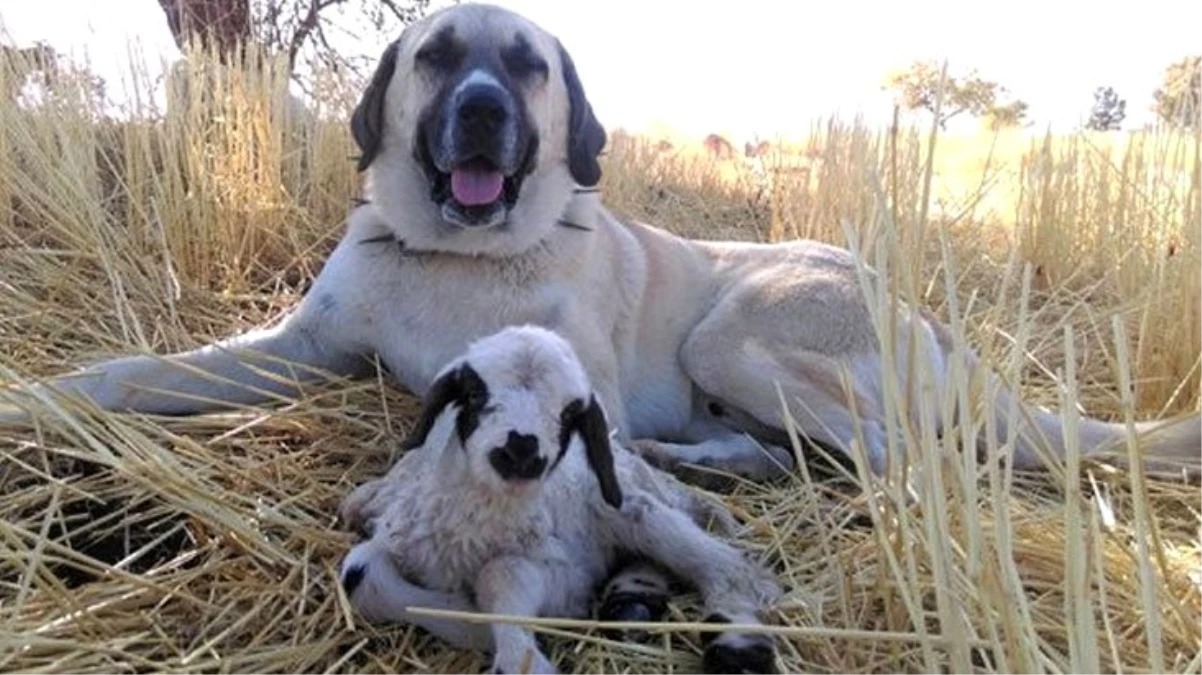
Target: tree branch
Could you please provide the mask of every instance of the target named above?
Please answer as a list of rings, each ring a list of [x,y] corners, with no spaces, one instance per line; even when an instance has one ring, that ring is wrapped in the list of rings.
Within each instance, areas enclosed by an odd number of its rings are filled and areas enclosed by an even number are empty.
[[[321,12],[331,6],[345,2],[345,0],[310,0],[308,11],[299,24],[296,31],[291,37],[288,48],[288,61],[290,70],[294,69],[297,56],[304,43],[319,25],[319,16]]]

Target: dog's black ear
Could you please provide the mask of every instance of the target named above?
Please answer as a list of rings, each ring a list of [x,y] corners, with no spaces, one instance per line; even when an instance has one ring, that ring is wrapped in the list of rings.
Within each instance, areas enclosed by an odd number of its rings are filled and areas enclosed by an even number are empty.
[[[582,187],[594,187],[600,180],[602,172],[598,159],[607,139],[605,130],[596,118],[588,101],[571,57],[561,43],[556,41],[564,80],[570,103],[568,138],[568,162],[570,173],[577,184]]]
[[[418,421],[411,435],[404,442],[402,447],[406,450],[411,450],[424,445],[430,432],[439,416],[447,406],[454,402],[460,401],[464,396],[464,366],[460,366],[446,373],[433,382],[423,401],[423,408]]]
[[[570,441],[572,433],[579,433],[584,444],[589,465],[599,481],[601,493],[605,501],[616,509],[621,507],[623,498],[619,483],[616,476],[606,417],[594,395],[586,407],[581,399],[574,401],[564,409],[562,417],[561,438],[560,460]]]
[[[369,166],[379,151],[383,136],[384,110],[387,89],[395,70],[399,43],[393,42],[384,51],[372,78],[352,114],[351,123],[352,135],[361,152],[356,169],[361,172]]]

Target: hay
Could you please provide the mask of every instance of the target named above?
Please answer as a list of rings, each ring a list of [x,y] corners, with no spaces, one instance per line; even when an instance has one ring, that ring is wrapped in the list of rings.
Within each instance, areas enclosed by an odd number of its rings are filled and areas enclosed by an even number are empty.
[[[336,504],[349,488],[389,467],[415,413],[415,401],[380,378],[312,385],[295,401],[191,419],[107,414],[68,400],[20,401],[38,415],[36,428],[0,431],[0,670],[29,672],[222,671],[261,672],[479,672],[487,658],[454,650],[408,626],[372,627],[357,623],[336,581],[336,564],[353,539],[335,526]],[[618,210],[692,236],[761,239],[801,236],[861,245],[866,258],[891,270],[880,297],[916,297],[950,323],[958,341],[976,346],[1033,401],[1118,419],[1198,410],[1200,334],[1197,138],[1158,136],[1097,152],[1098,138],[1060,137],[1047,149],[1015,140],[966,177],[963,149],[945,147],[926,171],[926,139],[916,132],[891,136],[832,120],[800,142],[812,171],[785,170],[783,158],[718,163],[686,151],[666,154],[637,137],[614,142],[606,159],[605,196]],[[1089,463],[1081,480],[1011,474],[958,453],[959,428],[943,436],[912,427],[908,442],[924,456],[921,498],[908,506],[892,484],[868,500],[854,486],[863,471],[806,472],[772,485],[737,484],[724,498],[746,526],[740,544],[776,567],[788,594],[774,610],[784,667],[791,671],[1202,671],[1202,503],[1196,486],[1152,481]],[[0,379],[21,383],[111,354],[182,349],[277,318],[303,293],[340,231],[342,214],[357,189],[343,115],[298,122],[286,117],[286,81],[278,72],[219,67],[195,56],[218,79],[207,102],[189,101],[167,120],[101,121],[66,90],[50,105],[31,110],[0,100]],[[537,621],[562,669],[580,672],[690,672],[700,667],[697,598],[684,594],[645,645],[612,642],[592,622]],[[907,404],[902,394],[889,399],[894,412]],[[965,425],[991,424],[982,412]],[[921,204],[927,179],[934,195]]]

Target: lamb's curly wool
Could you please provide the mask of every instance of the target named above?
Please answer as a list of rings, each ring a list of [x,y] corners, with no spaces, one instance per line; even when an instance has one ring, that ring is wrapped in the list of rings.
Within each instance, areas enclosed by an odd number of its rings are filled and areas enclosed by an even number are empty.
[[[654,560],[700,590],[710,620],[758,623],[758,609],[781,592],[769,571],[747,559],[739,550],[702,529],[711,518],[729,534],[737,524],[727,510],[612,442],[603,413],[569,344],[545,328],[510,327],[473,344],[466,354],[445,369],[429,395],[413,448],[383,477],[358,487],[343,501],[342,516],[348,524],[370,534],[343,560],[343,580],[354,607],[369,621],[400,620],[417,623],[457,645],[493,649],[498,670],[512,672],[531,654],[535,671],[554,671],[526,629],[501,623],[488,628],[415,616],[402,608],[419,605],[507,614],[582,617],[588,614],[593,589],[604,581],[620,555],[635,554]],[[726,633],[713,640],[706,649],[707,668],[769,670],[775,666],[771,641],[765,636]]]

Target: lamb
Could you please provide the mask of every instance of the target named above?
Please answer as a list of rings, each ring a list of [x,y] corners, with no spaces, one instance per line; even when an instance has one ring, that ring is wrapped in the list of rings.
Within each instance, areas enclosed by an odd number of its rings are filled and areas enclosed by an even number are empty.
[[[406,454],[382,477],[359,486],[344,499],[341,510],[343,521],[368,535],[344,556],[339,575],[352,606],[368,622],[402,621],[416,624],[455,645],[492,652],[494,672],[556,672],[555,666],[540,651],[530,630],[514,624],[485,624],[436,619],[405,611],[416,606],[522,616],[587,617],[594,592],[624,555],[651,561],[699,590],[709,622],[759,623],[758,612],[782,592],[771,573],[702,527],[711,517],[729,535],[737,523],[719,502],[701,495],[612,441],[606,416],[572,347],[550,330],[527,325],[506,328],[476,342],[443,369],[429,391]],[[776,649],[768,634],[709,632],[702,663],[707,672],[776,672]]]

